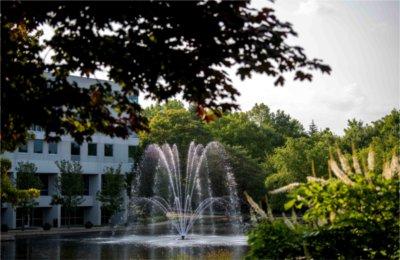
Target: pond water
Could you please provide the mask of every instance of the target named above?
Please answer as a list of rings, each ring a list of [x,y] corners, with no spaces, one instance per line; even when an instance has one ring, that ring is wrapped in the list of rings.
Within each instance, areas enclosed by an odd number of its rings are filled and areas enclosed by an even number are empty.
[[[245,236],[234,231],[229,223],[220,223],[212,225],[196,225],[186,239],[182,240],[169,225],[160,223],[151,225],[138,225],[121,232],[106,232],[75,235],[69,234],[24,238],[16,239],[15,241],[5,242],[1,243],[1,259],[193,259],[206,258],[217,259],[222,258],[240,259],[244,257],[247,251],[247,245]]]

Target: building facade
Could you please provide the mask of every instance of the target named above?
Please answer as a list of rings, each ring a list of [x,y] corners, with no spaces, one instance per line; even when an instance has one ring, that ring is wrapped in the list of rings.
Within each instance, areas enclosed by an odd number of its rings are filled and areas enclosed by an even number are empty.
[[[69,136],[63,136],[60,142],[56,143],[49,143],[44,140],[44,133],[39,127],[33,127],[32,131],[35,137],[34,140],[29,140],[25,146],[20,147],[12,153],[6,152],[2,156],[9,159],[12,162],[11,175],[15,180],[16,176],[16,167],[19,162],[27,162],[34,163],[37,168],[37,172],[43,184],[40,197],[36,199],[37,205],[33,211],[30,218],[22,223],[21,215],[18,209],[14,209],[9,203],[3,203],[1,210],[1,224],[7,224],[9,228],[15,228],[23,226],[41,226],[45,223],[49,223],[54,227],[59,227],[66,224],[65,212],[60,205],[51,205],[52,196],[58,193],[55,185],[57,175],[60,174],[56,162],[61,160],[76,161],[80,163],[83,171],[84,189],[84,199],[72,217],[71,222],[73,224],[81,225],[89,221],[96,225],[101,225],[101,204],[96,198],[97,192],[101,190],[102,178],[105,168],[110,167],[118,167],[120,164],[122,172],[130,172],[134,160],[129,156],[138,144],[139,140],[136,134],[132,134],[128,139],[113,138],[99,134],[93,135],[91,143],[85,142],[80,146]],[[93,83],[94,80],[85,78],[76,77],[72,77],[78,84],[84,82],[83,87],[88,84]]]

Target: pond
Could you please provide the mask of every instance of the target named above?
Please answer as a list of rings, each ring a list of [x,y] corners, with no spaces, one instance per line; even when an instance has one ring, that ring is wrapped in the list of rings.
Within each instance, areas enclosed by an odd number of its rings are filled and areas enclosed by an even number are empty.
[[[197,259],[203,257],[217,259],[222,257],[224,258],[239,259],[244,257],[247,251],[246,237],[242,234],[238,234],[230,224],[221,222],[212,224],[199,224],[195,226],[192,231],[185,240],[181,240],[174,230],[169,224],[163,223],[147,225],[137,225],[122,232],[104,232],[75,235],[69,234],[23,238],[18,238],[14,241],[1,243],[1,259]]]

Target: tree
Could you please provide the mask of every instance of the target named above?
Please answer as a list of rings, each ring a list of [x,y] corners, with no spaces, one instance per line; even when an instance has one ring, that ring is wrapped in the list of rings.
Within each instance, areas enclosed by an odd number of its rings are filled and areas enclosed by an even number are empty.
[[[388,158],[392,156],[393,152],[399,153],[400,128],[400,110],[393,109],[390,113],[379,120],[373,122],[373,126],[375,134],[372,138],[372,146],[374,146],[374,149],[382,152],[385,156],[384,160],[388,160]]]
[[[358,150],[357,154],[361,157],[369,152],[370,147],[373,147],[375,154],[375,159],[377,162],[377,170],[380,171],[384,161],[389,160],[394,153],[399,154],[400,126],[400,110],[393,109],[389,114],[370,124],[364,124],[363,122],[353,119],[348,121],[348,126],[345,130],[345,135],[341,138],[339,143],[341,148],[345,151],[349,153],[355,148]]]
[[[206,126],[209,130],[214,138],[224,144],[235,146],[240,146],[246,149],[251,157],[259,161],[265,158],[266,154],[271,153],[276,146],[281,142],[281,137],[273,128],[263,125],[259,126],[254,122],[249,119],[246,113],[231,113],[233,114],[228,114],[211,123]]]
[[[12,205],[16,205],[21,201],[33,199],[39,197],[40,193],[39,189],[32,188],[24,189],[20,189],[16,188],[13,182],[9,179],[8,173],[11,168],[11,161],[4,158],[0,158],[1,179],[1,183],[0,190],[1,197],[0,204],[7,203],[11,203]]]
[[[270,108],[266,105],[264,103],[258,104],[256,103],[252,109],[246,113],[251,121],[255,122],[258,126],[267,125],[271,125],[271,115]]]
[[[34,163],[24,162],[19,162],[16,168],[17,175],[16,182],[17,189],[26,190],[33,189],[40,190],[43,185],[40,179],[36,173],[37,172],[37,168]],[[24,225],[25,221],[24,220],[29,217],[31,213],[34,208],[38,204],[33,197],[28,197],[19,199],[17,203],[13,205],[21,210],[22,218],[22,224],[21,229],[24,230]]]
[[[116,213],[122,210],[124,198],[123,194],[125,186],[125,182],[124,175],[121,174],[121,167],[120,165],[116,168],[109,167],[105,169],[105,173],[102,175],[103,181],[102,189],[97,194],[97,198],[102,204],[102,208],[110,218]]]
[[[64,160],[55,162],[58,168],[59,168],[60,174],[57,178],[56,185],[57,190],[58,188],[58,194],[55,196],[53,196],[52,204],[61,204],[64,209],[65,209],[67,217],[67,225],[69,229],[71,222],[71,214],[83,201],[83,197],[84,185],[82,175],[82,167],[79,162],[71,162]]]
[[[312,120],[310,126],[309,124],[309,129],[308,134],[311,136],[318,132],[318,128],[314,121],[315,120]]]
[[[372,136],[374,135],[374,131],[372,127],[369,125],[364,125],[364,123],[355,119],[350,119],[352,120],[348,120],[348,126],[344,129],[344,133],[345,133],[341,141],[341,148],[343,148],[343,150],[347,152],[351,152],[352,146],[354,146],[358,149],[362,149],[363,148],[368,147],[372,140]]]
[[[247,191],[252,197],[258,201],[262,199],[266,191],[264,183],[262,181],[265,177],[265,173],[259,163],[253,158],[252,158],[244,148],[237,146],[225,146],[226,149],[229,156],[229,162],[232,167],[233,172],[237,183],[237,189],[239,197],[244,201],[243,198],[244,191]]]
[[[1,17],[2,34],[1,41],[2,48],[1,56],[3,72],[1,76],[2,87],[1,135],[2,149],[11,151],[26,140],[28,129],[32,124],[44,128],[46,140],[58,140],[61,135],[69,134],[79,143],[89,139],[96,132],[119,137],[127,137],[131,131],[146,129],[146,121],[143,117],[140,105],[130,101],[129,97],[142,91],[146,97],[162,101],[181,94],[183,99],[202,108],[210,108],[216,113],[238,107],[234,101],[239,94],[231,82],[225,69],[233,67],[241,79],[249,78],[254,72],[276,77],[275,85],[284,85],[286,72],[292,72],[295,80],[312,80],[312,71],[331,72],[330,67],[318,59],[309,59],[301,47],[289,44],[288,37],[297,36],[290,23],[279,21],[272,8],[252,9],[249,1],[225,2],[196,1],[182,2],[171,2],[167,1],[103,3],[83,2],[52,2],[40,3],[21,1],[3,2]],[[74,82],[68,81],[67,77],[73,72],[88,76],[106,68],[109,79],[121,85],[121,91],[114,91],[109,83],[100,80],[88,88],[81,88]],[[49,40],[39,41],[43,31],[40,26],[48,23],[54,30],[54,35]],[[50,57],[46,62],[39,53],[50,50]],[[199,109],[200,114],[207,110]]]
[[[315,176],[322,177],[322,176],[327,177],[329,175],[327,162],[329,158],[330,149],[334,146],[336,139],[330,130],[326,129],[323,131],[315,133],[312,137],[288,138],[284,146],[275,149],[273,154],[267,158],[264,164],[264,168],[267,174],[265,181],[265,183],[267,190],[275,189],[286,185],[293,182],[304,182],[307,176],[312,172]],[[283,210],[283,204],[286,199],[284,194],[277,194],[272,196],[271,197],[271,205],[274,210]]]
[[[208,143],[211,139],[209,132],[205,128],[203,123],[186,109],[181,102],[173,101],[163,105],[158,105],[145,110],[152,114],[149,121],[149,132],[143,131],[139,133],[140,140],[142,149],[144,149],[148,144],[153,143],[163,144],[164,143],[176,144],[180,150],[182,157],[188,147],[191,141],[195,141],[198,143]]]
[[[276,112],[271,114],[271,125],[277,132],[281,134],[285,137],[291,137],[295,138],[303,136],[305,136],[305,133],[304,128],[301,123],[297,120],[292,118],[282,110],[277,110]]]

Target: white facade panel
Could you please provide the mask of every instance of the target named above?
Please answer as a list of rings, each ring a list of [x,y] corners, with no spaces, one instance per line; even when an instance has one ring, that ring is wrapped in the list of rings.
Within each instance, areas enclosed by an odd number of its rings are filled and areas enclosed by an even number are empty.
[[[44,212],[43,220],[52,224],[56,222],[59,228],[61,221],[61,207],[58,205],[50,205],[52,197],[57,191],[55,185],[56,175],[61,173],[56,165],[57,161],[65,160],[70,161],[77,161],[82,165],[83,174],[87,175],[91,175],[89,179],[89,194],[84,196],[84,199],[80,206],[85,208],[84,222],[90,221],[95,225],[101,225],[101,204],[96,198],[97,192],[101,190],[101,176],[107,167],[111,167],[115,168],[121,165],[122,174],[131,170],[133,162],[132,158],[129,158],[129,146],[137,146],[140,142],[135,132],[126,139],[109,137],[102,134],[96,134],[92,136],[92,143],[97,144],[97,155],[88,155],[88,143],[84,142],[80,147],[80,155],[71,155],[71,146],[74,141],[69,135],[61,136],[61,141],[57,143],[57,152],[54,154],[49,151],[49,144],[44,139],[44,132],[35,129],[32,133],[34,134],[34,140],[27,141],[27,152],[20,152],[19,149],[11,153],[6,151],[2,156],[11,160],[12,164],[11,172],[14,177],[19,162],[30,162],[36,165],[38,174],[46,174],[48,182],[47,194],[36,199],[38,208],[46,208]],[[2,205],[2,223],[6,224],[11,228],[16,228],[16,210],[6,203]],[[68,80],[77,82],[79,86],[86,88],[98,80],[72,76]],[[42,152],[34,152],[34,144],[35,140],[43,140]],[[112,145],[112,156],[105,156],[105,144]],[[112,82],[107,82],[112,85],[113,89],[118,89],[118,85]]]

